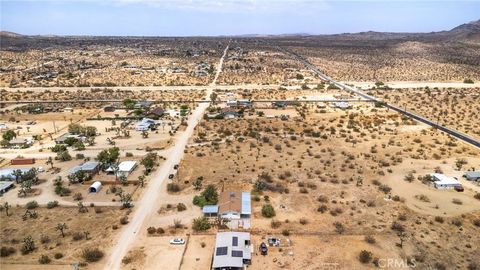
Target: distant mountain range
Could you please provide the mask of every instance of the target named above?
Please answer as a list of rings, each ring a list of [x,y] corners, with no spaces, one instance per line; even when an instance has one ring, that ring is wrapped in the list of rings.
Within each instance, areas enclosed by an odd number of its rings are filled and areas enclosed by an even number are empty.
[[[454,40],[474,42],[480,42],[480,20],[478,20],[460,25],[448,31],[433,32],[427,33],[409,33],[387,32],[379,32],[371,31],[355,33],[348,33],[328,35],[313,35],[306,33],[282,34],[278,35],[252,34],[238,35],[233,37],[245,38],[284,37],[313,37],[317,36],[330,37],[348,37],[353,39],[357,38],[366,39],[389,39],[406,38],[410,37],[415,38],[421,37],[424,38],[439,39]],[[0,31],[0,37],[10,37],[14,38],[19,37],[44,37],[49,38],[57,37],[61,37],[63,36],[47,35],[41,35],[29,36],[7,31]],[[74,36],[78,38],[82,36]]]

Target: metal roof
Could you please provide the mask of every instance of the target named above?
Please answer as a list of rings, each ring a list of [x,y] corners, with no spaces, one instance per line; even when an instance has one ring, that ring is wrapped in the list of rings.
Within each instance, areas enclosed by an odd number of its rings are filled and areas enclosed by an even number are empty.
[[[445,175],[436,173],[431,174],[431,175],[434,179],[435,184],[438,185],[460,185],[460,182],[456,179],[452,177],[449,177]]]
[[[466,171],[464,175],[469,178],[480,178],[480,171]]]
[[[251,215],[252,211],[251,210],[251,196],[250,192],[242,192],[242,199],[241,214],[247,215]]]
[[[205,205],[202,210],[204,214],[209,214],[218,213],[218,205]]]
[[[14,172],[14,171],[19,170],[23,173],[27,173],[28,171],[32,169],[33,168],[22,168],[18,169],[9,168],[5,169],[1,169],[0,172],[0,178],[4,178],[15,179]]]
[[[9,188],[9,187],[13,185],[13,182],[7,181],[0,181],[0,191],[3,191]]]
[[[250,242],[250,234],[246,232],[219,232],[216,237],[215,252],[212,265],[213,268],[241,268],[244,266],[243,259],[251,260],[251,244],[246,245],[246,241]],[[235,236],[237,239],[237,246],[233,246],[233,240]]]
[[[87,161],[89,162],[85,162],[82,166],[81,164],[81,169],[84,170],[89,171],[93,170],[101,163],[93,161]]]

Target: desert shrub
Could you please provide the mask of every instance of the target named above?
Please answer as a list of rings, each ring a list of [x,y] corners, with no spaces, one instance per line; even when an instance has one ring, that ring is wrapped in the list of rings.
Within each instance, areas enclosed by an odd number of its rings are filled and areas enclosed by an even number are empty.
[[[335,229],[335,230],[338,234],[342,234],[345,230],[345,229],[342,223],[338,222],[336,222],[334,223]]]
[[[325,213],[328,209],[327,205],[323,204],[319,206],[317,210],[318,212]]]
[[[322,203],[326,203],[328,200],[327,196],[323,195],[321,195],[317,198],[317,202],[318,201]]]
[[[167,186],[167,191],[172,192],[179,192],[181,190],[179,185],[175,183],[168,183]]]
[[[283,231],[282,229],[282,235],[286,237],[290,235],[290,231],[288,229],[284,229]]]
[[[480,265],[479,267],[478,264],[475,262],[470,262],[468,266],[467,267],[468,270],[476,270],[480,269]]]
[[[444,223],[444,218],[440,216],[437,216],[433,219],[437,222],[440,223]]]
[[[31,209],[29,210],[37,208],[39,206],[37,202],[38,201],[29,201],[31,202],[27,202],[25,206],[26,208],[27,209]]]
[[[262,208],[262,216],[266,217],[267,218],[271,218],[275,216],[276,214],[274,209],[272,205],[270,204],[264,204]]]
[[[104,254],[102,251],[97,248],[85,248],[82,252],[82,257],[88,262],[96,262],[103,258]]]
[[[452,220],[452,224],[458,227],[462,226],[463,224],[462,220],[458,218],[456,218]]]
[[[160,227],[156,229],[156,233],[160,234],[164,234],[165,232],[165,230],[161,227]]]
[[[186,204],[180,203],[178,203],[177,206],[177,211],[185,211],[187,209],[185,205]]]
[[[468,84],[474,84],[474,81],[471,79],[468,78],[464,80],[463,83]]]
[[[272,219],[271,222],[271,228],[275,229],[280,227],[281,226],[281,222],[275,219]]]
[[[300,224],[302,225],[306,225],[308,222],[308,220],[304,218],[301,218],[299,221]]]
[[[120,220],[120,224],[124,225],[128,224],[129,220],[128,222],[128,216],[123,216]]]
[[[46,244],[50,243],[50,237],[47,235],[41,235],[40,240],[40,241],[42,244]]]
[[[73,195],[73,199],[77,201],[79,201],[83,199],[83,197],[81,193],[76,193]]]
[[[156,228],[154,227],[148,227],[147,230],[148,234],[154,234],[156,232]]]
[[[59,259],[63,258],[63,254],[61,253],[55,253],[54,256],[54,258],[58,260]]]
[[[97,213],[98,214],[103,212],[101,207],[95,207],[94,209],[95,213]]]
[[[122,259],[122,263],[124,264],[127,264],[131,263],[132,259],[131,257],[127,256],[126,256]]]
[[[364,250],[363,250],[359,253],[359,257],[358,258],[360,262],[365,264],[368,263],[372,260],[372,253],[368,251]]]
[[[404,232],[405,230],[404,226],[401,224],[395,221],[394,221],[391,226],[391,229],[399,232]]]
[[[376,241],[376,239],[371,235],[366,235],[364,239],[365,239],[366,242],[370,244],[374,244]]]
[[[193,224],[192,229],[196,231],[205,231],[209,229],[210,229],[211,226],[206,217],[200,217],[193,220]]]
[[[41,255],[41,256],[38,261],[39,261],[40,264],[48,264],[52,261],[51,260],[47,255]]]
[[[59,201],[51,201],[47,203],[47,208],[50,209],[57,207],[59,203],[57,202]]]
[[[439,270],[445,270],[447,269],[445,265],[443,263],[437,262],[434,264],[434,269]]]
[[[474,198],[480,200],[480,193],[476,193],[474,196]]]
[[[459,205],[462,205],[463,203],[460,199],[454,198],[453,200],[452,198],[452,203]]]
[[[206,244],[205,242],[201,242],[200,244],[202,248],[205,248]]]
[[[7,257],[15,253],[16,252],[15,248],[11,247],[7,247],[3,246],[0,249],[0,257]]]
[[[74,233],[73,234],[72,239],[75,241],[79,241],[83,239],[84,238],[84,234],[80,232],[76,232]]]
[[[402,221],[406,221],[407,219],[407,218],[406,214],[402,214],[404,213],[400,214],[399,213],[398,220]]]
[[[391,187],[388,187],[390,186],[383,184],[385,185],[381,185],[379,186],[379,190],[385,193],[386,194],[390,192],[391,191]]]

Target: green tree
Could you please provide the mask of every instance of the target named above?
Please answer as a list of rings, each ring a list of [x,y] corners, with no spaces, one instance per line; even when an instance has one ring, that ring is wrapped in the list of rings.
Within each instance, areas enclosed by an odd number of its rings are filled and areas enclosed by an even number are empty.
[[[215,186],[210,184],[205,189],[201,194],[202,197],[204,197],[208,205],[213,205],[217,204],[218,200],[218,194],[217,190]]]
[[[192,229],[196,231],[205,231],[209,229],[210,229],[211,226],[207,218],[205,217],[200,217],[193,220],[193,222]]]
[[[16,133],[14,132],[16,131],[11,130],[7,130],[2,136],[2,138],[7,141],[13,140],[12,139],[17,137]]]
[[[120,154],[119,149],[118,147],[114,147],[107,149],[103,150],[98,154],[96,159],[100,162],[102,167],[105,168],[115,162],[118,158]]]

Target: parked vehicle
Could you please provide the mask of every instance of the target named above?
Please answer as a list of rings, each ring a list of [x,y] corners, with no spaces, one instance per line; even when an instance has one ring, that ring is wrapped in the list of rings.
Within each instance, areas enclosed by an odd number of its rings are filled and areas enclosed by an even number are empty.
[[[263,242],[262,242],[260,246],[260,249],[261,255],[265,255],[263,256],[267,255],[268,251],[267,245]]]
[[[169,180],[170,178],[170,180],[174,178],[174,174],[170,174],[168,177]]]
[[[455,186],[454,189],[455,190],[458,192],[463,192],[464,190],[463,186]]]
[[[170,240],[170,244],[175,245],[181,245],[185,244],[185,240],[181,238],[177,238]]]

